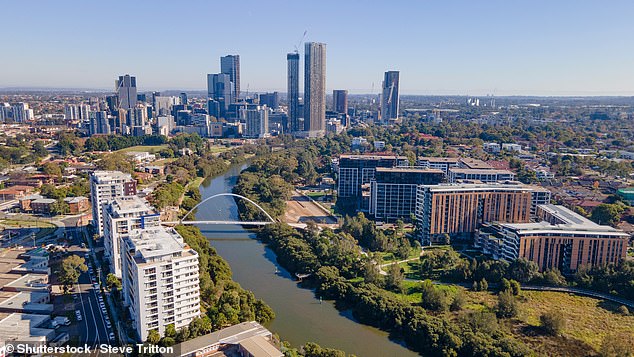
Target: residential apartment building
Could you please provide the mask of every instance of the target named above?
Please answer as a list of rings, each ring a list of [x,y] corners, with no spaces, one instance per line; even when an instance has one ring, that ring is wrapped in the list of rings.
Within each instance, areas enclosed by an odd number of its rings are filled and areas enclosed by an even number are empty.
[[[443,182],[444,178],[444,174],[441,170],[435,169],[426,169],[410,167],[377,167],[375,171],[375,176],[371,183],[371,194],[369,212],[377,220],[387,221],[392,222],[399,219],[409,222],[416,209],[416,194],[417,186],[422,184],[431,185],[437,184]]]
[[[441,170],[447,175],[450,168],[459,167],[459,158],[441,157],[418,157],[416,165],[425,168],[433,169],[437,169]]]
[[[182,237],[173,229],[160,226],[133,229],[122,243],[122,260],[124,304],[129,310],[140,341],[146,341],[150,330],[156,330],[163,337],[167,325],[172,324],[178,330],[188,325],[196,317],[200,315],[200,298],[198,253],[183,242]]]
[[[520,258],[530,260],[536,263],[542,271],[547,269],[556,268],[565,273],[571,273],[584,266],[600,266],[618,262],[625,258],[628,242],[630,236],[624,232],[609,226],[599,225],[585,218],[562,206],[547,204],[537,206],[537,217],[542,220],[537,223],[490,223],[479,229],[476,236],[475,245],[481,248],[486,253],[492,254],[494,258],[510,261]]]
[[[482,223],[495,221],[503,222],[526,223],[530,222],[532,207],[538,204],[549,203],[550,197],[549,192],[539,187],[516,184],[442,184],[440,185],[420,185],[417,189],[416,217],[418,228],[418,238],[425,244],[438,243],[443,241],[446,233],[452,238],[463,239],[470,239]]]
[[[371,155],[347,155],[340,155],[339,161],[338,178],[338,197],[356,197],[361,195],[362,185],[370,183],[374,178],[377,167],[394,167],[408,164],[407,157],[391,155],[387,156]]]
[[[118,197],[136,195],[137,191],[136,182],[130,174],[116,171],[94,171],[90,178],[93,223],[100,236],[104,235],[103,216],[103,206],[112,200]]]
[[[118,197],[114,199],[104,207],[104,244],[105,256],[108,260],[110,264],[110,272],[114,274],[119,278],[122,278],[121,261],[121,254],[120,249],[122,241],[129,236],[130,232],[136,229],[160,225],[160,217],[148,203],[143,199],[137,196],[129,196],[125,197]]]

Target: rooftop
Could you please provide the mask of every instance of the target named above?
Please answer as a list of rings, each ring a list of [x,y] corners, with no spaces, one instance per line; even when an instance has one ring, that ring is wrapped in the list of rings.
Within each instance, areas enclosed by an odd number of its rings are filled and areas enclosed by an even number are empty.
[[[372,155],[352,154],[342,154],[341,156],[340,154],[340,159],[347,158],[345,159],[360,160],[371,160],[392,159],[407,159],[407,157],[405,156],[389,155]]]
[[[135,212],[152,212],[155,210],[145,200],[135,195],[136,196],[131,196],[119,197],[115,198],[110,204],[113,212],[116,212],[121,215],[123,214]]]
[[[55,335],[55,330],[41,327],[50,319],[49,315],[30,314],[18,313],[11,313],[0,320],[0,342],[10,341],[33,342],[46,341]]]
[[[94,171],[90,178],[98,183],[107,183],[113,180],[133,181],[131,174],[121,172],[117,171]]]
[[[136,252],[135,256],[138,263],[143,263],[153,261],[157,258],[168,256],[172,257],[175,252],[183,253],[186,246],[181,236],[172,228],[167,228],[160,226],[154,226],[140,229],[135,229],[130,232],[130,239]],[[187,254],[192,254],[194,253],[185,252]]]
[[[450,168],[449,171],[451,172],[469,174],[480,174],[484,175],[489,174],[506,174],[513,175],[515,174],[511,171],[507,170],[493,169],[485,169],[465,168]]]
[[[467,192],[478,191],[488,191],[492,190],[499,191],[549,191],[544,188],[536,186],[520,184],[498,183],[462,183],[450,184],[442,183],[444,184],[430,185],[421,185],[422,187],[427,188],[432,192],[448,192],[463,191]]]
[[[247,339],[258,336],[267,337],[271,337],[271,332],[255,321],[245,322],[222,329],[203,336],[201,336],[174,346],[174,351],[180,351],[180,355],[188,355],[196,351],[198,351],[217,344],[237,344]]]
[[[432,169],[421,167],[377,167],[376,170],[378,172],[392,172],[415,173],[433,173],[444,174],[444,171],[443,171],[439,169]]]
[[[418,160],[420,161],[439,162],[453,163],[457,163],[460,159],[456,157],[419,157]]]

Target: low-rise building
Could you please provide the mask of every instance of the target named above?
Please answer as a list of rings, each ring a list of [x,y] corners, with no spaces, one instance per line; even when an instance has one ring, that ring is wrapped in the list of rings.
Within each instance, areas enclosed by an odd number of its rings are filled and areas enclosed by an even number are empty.
[[[272,333],[255,321],[250,322],[245,322],[222,329],[181,343],[174,346],[174,351],[178,351],[176,356],[185,357],[206,357],[215,355],[221,351],[225,351],[225,355],[233,355],[257,357],[281,357],[285,355],[276,347],[272,343]]]
[[[64,199],[64,202],[68,204],[69,210],[68,214],[76,214],[87,211],[90,207],[90,202],[88,198],[79,196],[80,197],[68,197]]]

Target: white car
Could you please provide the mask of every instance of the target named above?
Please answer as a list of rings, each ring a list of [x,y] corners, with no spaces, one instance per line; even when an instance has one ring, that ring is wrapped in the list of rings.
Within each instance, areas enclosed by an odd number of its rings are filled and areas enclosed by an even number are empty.
[[[110,340],[113,341],[115,340],[115,336],[113,332],[110,332],[109,337]]]
[[[111,330],[112,326],[109,320],[106,320],[106,325],[109,330],[110,328]]]
[[[78,310],[75,311],[76,315],[77,321],[82,321],[82,316],[80,311]]]

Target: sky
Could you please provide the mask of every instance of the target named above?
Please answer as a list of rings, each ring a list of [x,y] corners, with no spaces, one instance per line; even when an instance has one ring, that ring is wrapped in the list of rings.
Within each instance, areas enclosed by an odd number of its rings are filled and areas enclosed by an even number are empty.
[[[136,76],[139,90],[202,90],[206,88],[206,74],[220,72],[219,56],[240,54],[242,91],[286,91],[286,54],[293,51],[307,31],[305,40],[327,43],[327,90],[347,89],[352,93],[379,93],[384,71],[395,70],[401,71],[401,94],[439,95],[634,95],[634,1],[538,0],[382,0],[318,0],[172,1],[152,0],[67,1],[3,0],[2,5],[0,68],[0,87],[37,87],[111,89],[117,76],[128,73]]]

